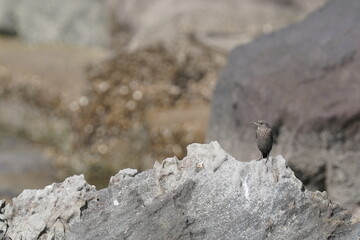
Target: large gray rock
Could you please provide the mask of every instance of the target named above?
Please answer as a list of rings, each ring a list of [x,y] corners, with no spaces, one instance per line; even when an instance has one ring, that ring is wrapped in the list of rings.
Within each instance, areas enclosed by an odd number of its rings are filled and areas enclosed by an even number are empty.
[[[8,207],[7,212],[12,212],[8,219],[9,225],[8,235],[16,239],[77,239],[137,239],[236,239],[257,240],[262,239],[311,240],[316,239],[351,240],[360,238],[360,222],[347,211],[329,201],[325,192],[313,192],[306,190],[301,182],[294,175],[281,156],[271,158],[267,163],[263,161],[239,162],[225,152],[216,141],[209,144],[193,144],[188,147],[188,154],[181,162],[176,158],[169,158],[160,163],[156,163],[153,169],[140,173],[133,169],[124,169],[111,179],[109,187],[96,192],[83,181],[82,177],[71,177],[61,184],[56,184],[39,191],[26,191],[14,200],[14,207]]]
[[[110,38],[106,7],[102,0],[20,0],[15,9],[16,23],[16,31],[26,42],[60,42],[80,45],[103,46],[109,44]]]
[[[332,0],[324,7],[309,16],[306,20],[270,35],[262,37],[248,45],[234,49],[230,55],[227,65],[222,72],[215,91],[212,108],[212,113],[208,136],[208,140],[217,139],[226,150],[243,160],[258,158],[260,154],[256,147],[254,134],[255,130],[248,122],[263,119],[269,122],[278,136],[272,154],[284,154],[297,175],[309,186],[328,191],[331,198],[354,211],[359,211],[360,191],[359,171],[360,167],[360,100],[360,59],[358,55],[360,48],[360,0]]]

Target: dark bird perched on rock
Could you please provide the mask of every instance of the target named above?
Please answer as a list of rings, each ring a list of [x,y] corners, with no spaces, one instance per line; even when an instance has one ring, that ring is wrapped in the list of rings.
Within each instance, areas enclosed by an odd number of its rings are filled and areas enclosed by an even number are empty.
[[[256,136],[257,144],[258,148],[262,154],[262,158],[266,158],[266,163],[269,157],[269,154],[272,148],[273,142],[273,137],[272,130],[268,123],[262,120],[259,120],[255,122],[250,122],[252,123],[256,125],[257,125]],[[259,161],[261,159],[260,157]]]

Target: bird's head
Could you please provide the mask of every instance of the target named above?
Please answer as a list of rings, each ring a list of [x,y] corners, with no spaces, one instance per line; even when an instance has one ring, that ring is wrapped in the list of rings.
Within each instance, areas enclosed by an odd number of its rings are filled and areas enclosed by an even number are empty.
[[[265,127],[270,128],[269,124],[266,122],[262,120],[257,120],[259,121],[251,122],[249,123],[255,124],[258,128],[261,127]]]

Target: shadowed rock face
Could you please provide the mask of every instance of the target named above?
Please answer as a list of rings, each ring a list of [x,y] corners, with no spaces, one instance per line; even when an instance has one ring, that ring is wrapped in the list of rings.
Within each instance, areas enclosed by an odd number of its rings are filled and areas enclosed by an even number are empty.
[[[272,155],[283,154],[289,161],[289,165],[307,186],[328,191],[330,198],[351,209],[359,209],[357,205],[360,200],[360,183],[358,176],[360,161],[353,161],[360,158],[360,60],[359,56],[360,44],[360,2],[356,0],[332,0],[324,7],[309,16],[306,20],[270,35],[262,37],[248,45],[234,49],[230,55],[227,66],[222,71],[214,96],[208,140],[217,139],[226,150],[242,160],[258,158],[254,135],[255,130],[248,122],[260,119],[268,121],[277,135],[277,142],[272,151]]]
[[[160,163],[156,163],[153,169],[140,173],[133,169],[124,169],[111,179],[109,187],[100,191],[96,191],[85,183],[81,176],[70,177],[61,184],[55,184],[42,190],[32,191],[27,190],[14,200],[14,206],[5,206],[5,214],[9,227],[6,235],[16,240],[22,235],[26,239],[51,239],[51,237],[70,239],[251,239],[302,239],[357,239],[360,235],[360,223],[348,212],[327,199],[326,193],[308,191],[287,166],[281,155],[270,159],[267,163],[263,161],[239,162],[225,152],[216,141],[209,144],[193,144],[188,147],[188,154],[181,162],[175,158],[169,158]]]

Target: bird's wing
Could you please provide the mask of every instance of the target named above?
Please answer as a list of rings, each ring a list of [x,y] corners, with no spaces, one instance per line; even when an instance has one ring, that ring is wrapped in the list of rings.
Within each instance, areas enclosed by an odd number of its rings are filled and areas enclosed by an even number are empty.
[[[270,129],[270,134],[272,142],[274,138],[273,137],[272,129]]]

